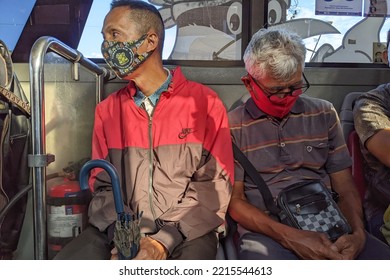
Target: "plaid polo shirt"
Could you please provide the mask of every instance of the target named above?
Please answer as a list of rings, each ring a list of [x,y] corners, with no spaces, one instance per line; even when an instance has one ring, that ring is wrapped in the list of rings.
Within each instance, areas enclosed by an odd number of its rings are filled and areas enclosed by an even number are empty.
[[[330,188],[330,181],[329,174],[340,171],[351,166],[351,159],[345,142],[337,113],[332,104],[328,101],[301,95],[296,102],[288,115],[280,121],[267,115],[259,109],[251,98],[244,104],[229,113],[229,121],[233,140],[253,164],[268,185],[272,193],[276,198],[280,190],[294,183],[308,179],[320,179]],[[235,181],[243,181],[245,185],[245,192],[249,202],[259,208],[265,210],[264,203],[257,187],[245,173],[240,164],[235,162]]]

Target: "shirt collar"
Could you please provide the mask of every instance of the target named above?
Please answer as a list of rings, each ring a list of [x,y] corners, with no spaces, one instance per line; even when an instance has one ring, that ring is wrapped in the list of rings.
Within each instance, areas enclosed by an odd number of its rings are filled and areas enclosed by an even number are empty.
[[[137,105],[137,106],[141,106],[141,105],[146,98],[149,98],[154,107],[161,95],[161,93],[167,90],[172,79],[172,75],[170,71],[166,68],[163,68],[167,71],[168,75],[167,79],[164,82],[153,94],[148,97],[143,94],[141,90],[137,87],[136,93],[134,96],[134,100]]]

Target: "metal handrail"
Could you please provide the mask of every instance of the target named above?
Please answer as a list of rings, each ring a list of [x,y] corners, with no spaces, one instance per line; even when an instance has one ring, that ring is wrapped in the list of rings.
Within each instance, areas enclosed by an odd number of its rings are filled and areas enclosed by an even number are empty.
[[[34,205],[33,213],[34,223],[34,259],[43,260],[47,259],[47,237],[46,204],[46,167],[51,161],[50,156],[46,155],[45,130],[44,91],[44,56],[48,51],[52,51],[63,57],[69,61],[81,65],[94,74],[96,74],[96,102],[100,102],[103,89],[104,78],[113,78],[112,71],[100,67],[90,60],[86,58],[78,51],[71,48],[54,37],[44,36],[36,40],[31,50],[29,66],[30,78],[30,92],[32,131],[32,153],[28,157],[29,165],[32,169],[33,206]]]

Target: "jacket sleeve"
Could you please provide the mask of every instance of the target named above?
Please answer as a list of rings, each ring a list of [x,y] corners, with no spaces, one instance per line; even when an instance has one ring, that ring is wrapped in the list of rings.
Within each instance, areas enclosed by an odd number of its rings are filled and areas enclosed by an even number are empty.
[[[165,245],[170,252],[184,239],[188,241],[197,238],[215,230],[219,227],[224,224],[225,216],[230,199],[234,176],[233,172],[234,168],[233,156],[231,140],[226,110],[223,104],[216,95],[209,107],[205,125],[206,129],[203,144],[202,156],[197,170],[187,188],[185,195],[181,201],[160,217],[163,224],[159,232],[150,236]],[[166,221],[177,221],[174,224]]]

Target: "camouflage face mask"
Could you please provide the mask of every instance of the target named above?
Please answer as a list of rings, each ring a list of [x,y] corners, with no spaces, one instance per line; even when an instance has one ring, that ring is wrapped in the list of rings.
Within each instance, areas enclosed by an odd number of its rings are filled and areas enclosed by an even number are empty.
[[[150,55],[154,51],[147,52],[140,54],[138,52],[139,47],[143,44],[148,35],[144,34],[141,38],[135,41],[124,42],[120,42],[104,40],[102,44],[101,49],[103,56],[106,62],[115,72],[118,77],[123,78],[127,76],[136,70]]]

